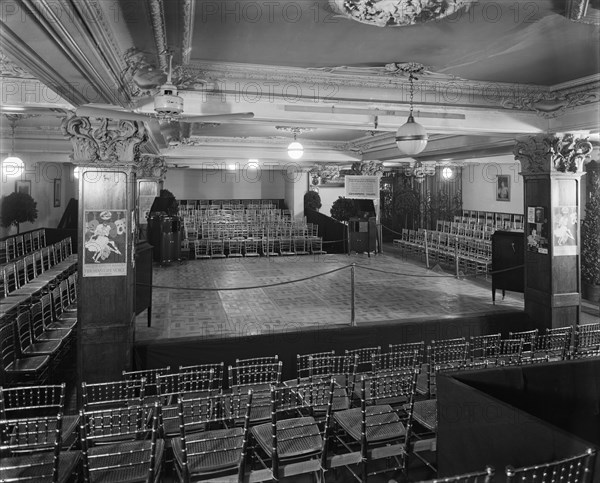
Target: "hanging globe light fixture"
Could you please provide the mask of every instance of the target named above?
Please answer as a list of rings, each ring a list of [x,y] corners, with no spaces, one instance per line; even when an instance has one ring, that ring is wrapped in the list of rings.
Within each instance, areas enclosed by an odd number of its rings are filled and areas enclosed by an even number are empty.
[[[415,155],[421,153],[427,145],[428,137],[426,130],[423,126],[415,122],[413,115],[413,108],[414,86],[413,82],[416,78],[411,70],[409,74],[410,90],[410,109],[409,116],[406,123],[398,128],[396,135],[396,141],[398,149],[403,155]]]
[[[20,177],[24,170],[24,163],[21,158],[15,155],[15,149],[14,145],[15,141],[15,130],[17,118],[15,115],[8,115],[5,117],[10,121],[11,127],[12,139],[11,146],[11,150],[9,156],[5,158],[2,162],[2,172],[4,176],[11,177]]]
[[[298,142],[296,138],[297,134],[295,131],[294,136],[294,141],[289,144],[287,149],[288,151],[288,156],[292,159],[296,160],[300,159],[303,155],[304,154],[304,150],[302,144]]]

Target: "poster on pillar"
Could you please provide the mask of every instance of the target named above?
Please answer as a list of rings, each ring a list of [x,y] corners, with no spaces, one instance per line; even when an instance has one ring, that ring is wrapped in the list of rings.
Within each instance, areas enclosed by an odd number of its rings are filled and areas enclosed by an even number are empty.
[[[555,256],[577,255],[578,243],[578,233],[577,229],[578,225],[577,206],[560,206],[554,207],[553,238],[553,252]]]
[[[85,210],[83,273],[83,277],[126,276],[127,268],[127,210]]]

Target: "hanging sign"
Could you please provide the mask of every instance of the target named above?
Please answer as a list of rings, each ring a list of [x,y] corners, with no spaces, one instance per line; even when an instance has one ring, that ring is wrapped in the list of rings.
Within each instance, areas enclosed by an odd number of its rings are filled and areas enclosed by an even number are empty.
[[[359,175],[354,176],[348,174],[345,178],[345,197],[351,199],[368,199],[375,200],[379,199],[379,184],[380,178],[379,176]]]

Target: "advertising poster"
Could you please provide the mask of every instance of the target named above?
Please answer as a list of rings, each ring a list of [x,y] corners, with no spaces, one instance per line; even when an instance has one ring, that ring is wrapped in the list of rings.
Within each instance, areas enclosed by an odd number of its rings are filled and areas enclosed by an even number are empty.
[[[577,206],[560,206],[554,208],[553,237],[553,252],[555,256],[576,255],[578,242],[577,227],[578,227],[577,210]]]
[[[345,177],[345,197],[351,199],[370,199],[374,200],[379,199],[379,184],[380,176],[365,176],[353,175]]]
[[[127,269],[127,210],[110,210],[90,211],[86,210],[84,214],[85,219],[84,228],[84,242],[83,277],[119,276],[125,276]]]
[[[543,254],[548,254],[548,249],[547,224],[544,207],[533,207],[531,206],[527,208],[527,251]]]

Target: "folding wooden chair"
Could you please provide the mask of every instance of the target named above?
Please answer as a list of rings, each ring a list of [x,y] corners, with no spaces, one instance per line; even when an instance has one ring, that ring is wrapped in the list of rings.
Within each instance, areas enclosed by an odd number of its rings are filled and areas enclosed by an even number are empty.
[[[164,441],[158,438],[158,429],[159,407],[157,403],[153,406],[132,406],[94,411],[81,410],[81,442],[83,458],[83,475],[85,483],[104,482],[145,482],[152,483],[161,481],[162,458],[164,447]]]
[[[528,482],[545,483],[559,482],[562,483],[592,483],[595,460],[597,456],[597,450],[589,448],[585,453],[568,458],[563,459],[544,464],[526,467],[514,468],[510,466],[506,467],[506,483]]]
[[[195,481],[220,481],[229,475],[228,481],[236,481],[241,483],[245,480],[250,416],[250,409],[252,401],[252,392],[250,391],[241,397],[240,393],[220,394],[188,400],[181,396],[178,402],[179,435],[173,438],[172,443],[175,469],[180,481],[186,482]],[[241,427],[234,423],[238,420],[243,420]]]
[[[263,468],[270,469],[270,479],[277,481],[285,477],[295,477],[302,474],[313,474],[320,477],[324,470],[322,463],[325,442],[314,414],[315,410],[325,407],[331,408],[334,391],[334,379],[320,380],[299,384],[293,387],[271,387],[271,422],[251,427],[251,433],[256,444],[255,455]]]
[[[0,420],[0,482],[42,482],[63,483],[71,480],[78,466],[81,456],[80,451],[61,451],[62,413],[55,416]]]

